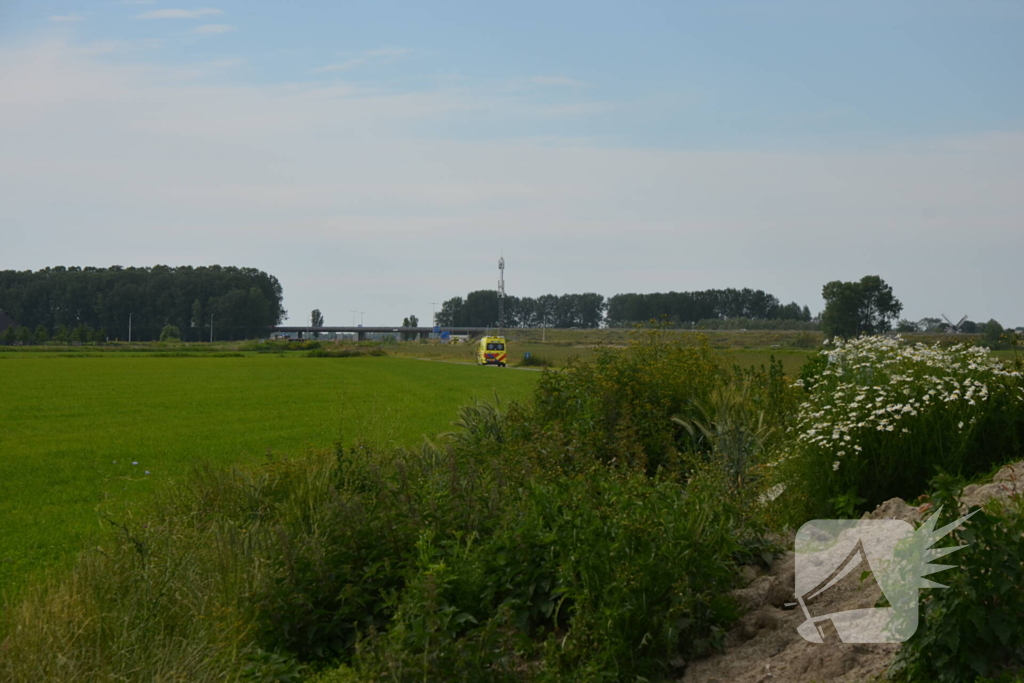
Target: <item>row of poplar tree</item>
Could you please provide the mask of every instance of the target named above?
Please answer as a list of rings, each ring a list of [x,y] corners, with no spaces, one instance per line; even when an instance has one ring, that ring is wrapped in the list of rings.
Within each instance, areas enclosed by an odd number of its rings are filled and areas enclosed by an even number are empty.
[[[128,340],[130,326],[132,340],[157,340],[167,326],[177,327],[184,340],[209,340],[219,340],[244,339],[263,335],[268,327],[279,324],[285,316],[282,287],[276,277],[257,269],[231,266],[174,267],[158,266],[142,268],[113,266],[108,268],[55,267],[34,271],[0,271],[0,307],[36,338],[68,337],[68,341],[93,341],[100,336]]]
[[[604,324],[611,327],[620,327],[661,319],[677,325],[683,325],[730,319],[791,321],[805,323],[812,320],[810,308],[793,303],[782,305],[778,298],[761,290],[745,289],[721,289],[700,291],[639,294],[618,294],[607,299],[598,293],[551,295],[527,297],[506,296],[504,304],[504,327],[520,327],[595,328]],[[437,315],[437,325],[445,326],[492,327],[498,325],[499,305],[497,291],[481,290],[445,301]]]

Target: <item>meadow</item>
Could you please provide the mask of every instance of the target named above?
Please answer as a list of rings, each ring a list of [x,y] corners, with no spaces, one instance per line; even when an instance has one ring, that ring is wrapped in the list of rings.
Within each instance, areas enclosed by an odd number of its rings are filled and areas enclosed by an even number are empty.
[[[413,446],[449,427],[459,407],[478,398],[524,399],[531,391],[539,373],[514,372],[383,357],[336,359],[307,358],[302,354],[246,354],[233,357],[171,356],[141,353],[8,353],[0,353],[4,389],[0,396],[0,454],[4,470],[0,483],[0,587],[9,594],[33,573],[67,559],[108,525],[103,516],[122,520],[136,514],[156,489],[184,475],[203,460],[221,468],[360,440],[383,446]]]

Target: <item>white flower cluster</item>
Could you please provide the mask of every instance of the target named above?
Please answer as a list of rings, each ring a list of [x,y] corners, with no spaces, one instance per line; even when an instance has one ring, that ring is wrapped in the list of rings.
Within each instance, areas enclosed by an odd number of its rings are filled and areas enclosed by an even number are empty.
[[[843,458],[862,451],[867,437],[874,432],[911,433],[915,425],[948,428],[961,432],[971,428],[996,384],[1005,385],[1003,378],[1017,379],[1016,400],[1024,400],[1020,373],[1009,371],[984,348],[960,343],[942,349],[937,345],[907,344],[899,337],[873,336],[847,341],[832,341],[834,348],[821,352],[828,356],[828,363],[809,393],[809,400],[801,404],[795,429],[797,441],[801,446],[823,449],[834,457],[833,470],[839,470]],[[921,420],[919,416],[936,419]]]

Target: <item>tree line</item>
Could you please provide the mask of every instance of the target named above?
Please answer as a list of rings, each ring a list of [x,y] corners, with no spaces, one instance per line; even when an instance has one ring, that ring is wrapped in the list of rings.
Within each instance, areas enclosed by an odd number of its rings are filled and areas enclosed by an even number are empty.
[[[806,323],[812,319],[809,308],[793,303],[782,305],[776,297],[761,290],[743,289],[641,294],[619,294],[608,299],[596,293],[554,295],[550,294],[536,297],[505,296],[504,326],[511,328],[555,327],[560,328],[595,328],[605,324],[612,327],[622,327],[657,319],[682,326],[699,323],[706,326],[716,320],[787,321]],[[498,296],[496,290],[477,290],[464,297],[454,297],[444,302],[436,317],[437,325],[444,326],[497,327],[499,314]]]
[[[812,318],[809,307],[800,305],[795,302],[783,305],[777,297],[762,290],[729,288],[686,292],[664,292],[643,294],[631,293],[615,295],[608,300],[607,319],[608,326],[619,327],[655,319],[663,319],[676,324],[694,324],[706,321],[745,318],[751,320],[783,320],[809,322]]]
[[[603,295],[594,293],[583,294],[545,295],[537,297],[519,297],[506,295],[504,303],[504,326],[511,328],[554,327],[569,328],[596,328],[602,323],[606,306]],[[479,290],[469,293],[465,298],[457,296],[445,301],[436,315],[436,324],[445,327],[499,327],[499,307],[497,290]]]
[[[267,327],[279,324],[285,315],[282,287],[276,277],[254,268],[215,265],[206,267],[173,267],[159,265],[151,267],[56,267],[33,271],[0,271],[0,309],[7,311],[21,327],[33,330],[33,337],[60,338],[77,330],[112,338],[128,339],[130,322],[132,340],[146,341],[158,339],[166,326],[178,327],[184,340],[194,341],[211,339],[218,340],[242,339],[262,335]]]

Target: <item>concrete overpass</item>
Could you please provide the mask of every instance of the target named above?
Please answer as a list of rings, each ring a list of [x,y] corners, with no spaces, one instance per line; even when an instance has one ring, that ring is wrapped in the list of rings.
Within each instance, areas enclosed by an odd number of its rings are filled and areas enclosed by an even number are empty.
[[[269,328],[271,334],[277,333],[296,334],[301,338],[312,338],[314,333],[326,334],[335,333],[355,333],[358,340],[365,340],[367,333],[391,334],[400,335],[404,333],[409,334],[415,334],[417,338],[426,338],[436,330],[432,327],[366,327],[362,326],[328,327],[294,326],[277,326]],[[448,332],[454,335],[468,335],[473,336],[482,335],[497,328],[479,327],[463,327],[450,326],[438,328],[442,332]]]

